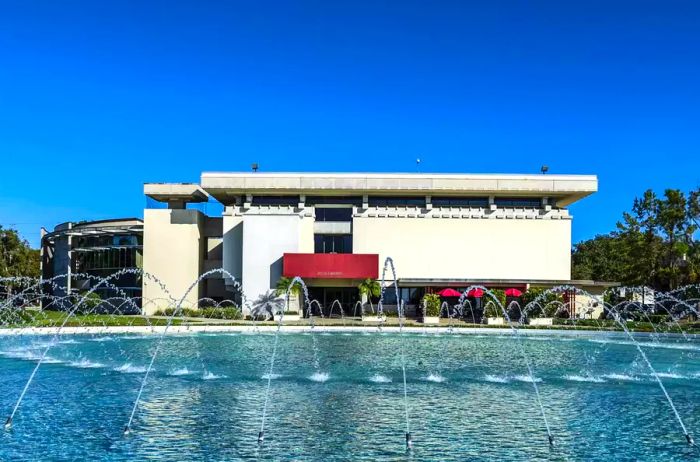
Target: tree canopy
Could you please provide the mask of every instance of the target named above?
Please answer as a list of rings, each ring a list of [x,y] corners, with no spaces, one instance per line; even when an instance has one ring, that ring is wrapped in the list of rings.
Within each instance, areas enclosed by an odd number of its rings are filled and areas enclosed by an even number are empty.
[[[572,250],[573,279],[588,279],[620,282],[626,285],[645,285],[660,290],[674,289],[682,285],[700,282],[700,244],[696,238],[700,223],[700,188],[687,194],[677,189],[667,189],[661,198],[648,189],[641,198],[635,198],[631,212],[625,212],[615,231],[576,244]]]
[[[40,252],[36,249],[32,249],[27,241],[22,239],[16,230],[12,229],[7,229],[0,225],[0,277],[15,277],[19,276],[38,277],[40,272]]]

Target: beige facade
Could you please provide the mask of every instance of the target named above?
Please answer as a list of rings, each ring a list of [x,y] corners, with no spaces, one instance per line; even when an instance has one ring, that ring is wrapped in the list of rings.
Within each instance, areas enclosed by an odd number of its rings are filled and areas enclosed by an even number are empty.
[[[359,216],[353,218],[353,251],[357,253],[377,253],[381,265],[388,256],[393,259],[398,278],[520,279],[541,280],[569,280],[571,275],[571,219],[423,218],[399,218]]]
[[[143,279],[143,309],[146,314],[151,314],[158,310],[172,306],[171,298],[178,301],[184,297],[183,306],[197,306],[197,301],[200,297],[200,289],[197,285],[186,295],[187,291],[202,273],[204,248],[203,231],[205,216],[197,210],[175,209],[145,209],[144,214],[144,260],[143,269],[146,274]],[[158,281],[151,280],[148,275],[155,277]]]

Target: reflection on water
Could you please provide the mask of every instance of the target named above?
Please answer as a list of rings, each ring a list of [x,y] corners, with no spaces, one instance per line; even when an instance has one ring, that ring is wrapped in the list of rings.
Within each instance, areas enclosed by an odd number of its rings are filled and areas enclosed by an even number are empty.
[[[404,449],[402,375],[397,355],[398,335],[317,335],[319,361],[323,370],[315,370],[310,336],[295,334],[281,335],[269,407],[265,445],[259,448],[256,441],[272,343],[271,335],[217,335],[167,336],[129,437],[120,434],[156,341],[135,336],[63,337],[41,369],[16,418],[13,431],[0,434],[0,460],[246,460],[502,460],[688,460],[699,455],[683,441],[672,412],[633,344],[614,338],[559,338],[547,335],[523,339],[557,444],[550,450],[525,364],[512,337],[484,335],[405,335],[408,393],[415,450],[407,456]],[[700,343],[676,339],[645,344],[645,349],[692,434],[700,427]],[[48,339],[28,336],[23,338],[0,338],[0,406],[8,412]]]

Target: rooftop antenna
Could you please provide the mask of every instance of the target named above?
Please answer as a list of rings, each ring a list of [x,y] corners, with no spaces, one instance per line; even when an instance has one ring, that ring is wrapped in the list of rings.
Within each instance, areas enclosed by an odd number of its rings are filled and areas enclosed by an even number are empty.
[[[251,168],[253,172],[257,172],[259,168],[259,166],[257,162],[251,164]]]
[[[416,169],[419,174],[420,172],[420,166],[421,160],[420,158],[416,158]]]
[[[549,171],[549,167],[546,165],[542,165],[541,168],[541,172],[543,175],[547,173]]]

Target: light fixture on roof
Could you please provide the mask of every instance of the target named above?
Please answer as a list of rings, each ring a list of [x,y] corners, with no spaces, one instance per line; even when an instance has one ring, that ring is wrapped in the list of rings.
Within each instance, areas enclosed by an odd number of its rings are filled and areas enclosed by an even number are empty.
[[[251,164],[251,168],[253,172],[257,172],[259,168],[259,166],[257,162]]]
[[[541,172],[542,174],[546,174],[548,172],[549,168],[547,165],[542,165],[541,168]]]

